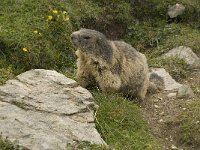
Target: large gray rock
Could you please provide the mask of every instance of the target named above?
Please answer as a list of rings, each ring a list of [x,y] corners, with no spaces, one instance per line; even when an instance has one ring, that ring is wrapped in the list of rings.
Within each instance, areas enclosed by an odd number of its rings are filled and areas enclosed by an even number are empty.
[[[92,95],[85,89],[79,86],[75,81],[65,77],[64,75],[60,74],[55,71],[37,69],[35,70],[28,71],[16,77],[16,79],[7,81],[6,85],[0,86],[0,132],[3,138],[7,138],[12,141],[16,141],[23,146],[33,150],[66,150],[66,145],[71,144],[72,146],[74,142],[84,141],[96,144],[106,144],[104,142],[95,128],[94,120],[94,116],[93,114],[97,106],[93,101]]]
[[[174,5],[169,7],[168,12],[168,14],[170,18],[174,18],[183,14],[185,10],[185,7],[181,4],[176,4]]]
[[[187,64],[189,69],[199,69],[200,67],[200,58],[193,52],[191,48],[183,46],[180,46],[171,50],[167,53],[163,55],[164,58],[175,57],[180,58],[178,59],[183,59],[186,63]]]
[[[152,81],[158,86],[162,86],[159,84],[164,84],[162,85],[163,89],[163,90],[170,91],[177,91],[179,87],[183,86],[182,85],[175,81],[164,68],[151,68],[150,71],[150,81]]]

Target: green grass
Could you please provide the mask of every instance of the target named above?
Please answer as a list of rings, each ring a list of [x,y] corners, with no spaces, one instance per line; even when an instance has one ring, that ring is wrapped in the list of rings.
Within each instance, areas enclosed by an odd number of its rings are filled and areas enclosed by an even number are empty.
[[[97,17],[100,9],[91,2],[83,1],[79,0],[75,2],[72,0],[67,1],[47,0],[42,1],[38,0],[25,0],[27,1],[19,0],[2,0],[0,8],[0,23],[1,21],[0,30],[0,59],[6,59],[5,65],[10,64],[20,73],[26,70],[37,68],[53,69],[58,70],[64,72],[67,67],[74,67],[74,48],[71,43],[70,39],[70,35],[73,31],[79,28],[82,20],[91,19],[93,15],[93,17]],[[52,20],[48,20],[48,16],[53,16]],[[27,50],[26,52],[21,49],[26,48]],[[54,13],[54,10],[57,10],[57,14]],[[86,10],[83,12],[80,10]],[[79,9],[74,9],[78,7]]]
[[[12,71],[12,67],[10,66],[6,68],[0,68],[0,85],[4,84],[7,80],[13,78],[14,76]]]
[[[197,100],[193,102],[183,114],[179,117],[180,123],[178,133],[178,137],[179,143],[184,144],[182,145],[187,145],[197,148],[195,149],[200,149],[200,99],[197,99]]]
[[[46,0],[42,1],[36,0],[21,1],[13,0],[4,0],[1,2],[0,17],[1,26],[0,35],[0,40],[1,48],[0,46],[1,57],[11,64],[16,68],[21,68],[22,70],[26,70],[34,68],[43,68],[62,69],[63,65],[70,66],[73,62],[73,54],[72,52],[73,48],[70,42],[69,37],[72,31],[71,19],[66,21],[62,17],[70,17],[67,8],[63,5],[67,3],[62,2],[50,1]],[[51,15],[53,19],[48,21],[47,17]],[[58,14],[54,14],[53,11],[55,8],[58,12]],[[22,51],[23,47],[27,49],[27,52]],[[68,14],[63,14],[64,10]],[[33,32],[37,30],[38,34]]]
[[[200,48],[200,44],[199,46],[200,40],[200,36],[199,38],[200,31],[199,29],[191,28],[190,26],[183,24],[172,24],[166,27],[170,30],[172,31],[172,33],[167,35],[163,40],[161,38],[160,46],[160,50],[161,48],[162,52],[165,52],[175,47],[180,46],[187,46],[191,48],[194,52],[198,52]]]
[[[107,143],[111,148],[119,149],[134,150],[132,149],[138,150],[142,149],[147,150],[155,150],[159,149],[159,145],[155,141],[155,139],[151,136],[147,126],[147,123],[144,121],[140,111],[140,108],[135,104],[127,99],[126,99],[119,95],[106,95],[101,93],[95,92],[93,94],[96,101],[99,106],[99,108],[97,114],[97,119],[96,121],[97,127],[99,131]]]
[[[0,134],[0,150],[27,150],[25,148],[18,146],[16,142],[13,143],[6,139],[3,140]]]

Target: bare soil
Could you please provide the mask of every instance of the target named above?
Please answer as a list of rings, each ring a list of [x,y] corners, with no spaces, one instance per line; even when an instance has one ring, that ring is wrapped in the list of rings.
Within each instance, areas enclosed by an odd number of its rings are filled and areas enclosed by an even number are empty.
[[[159,93],[148,96],[147,97],[146,99],[141,105],[142,110],[144,118],[146,119],[149,125],[151,132],[161,145],[163,150],[179,149],[180,150],[192,150],[192,147],[183,146],[183,145],[180,146],[177,142],[176,136],[179,120],[178,122],[178,117],[181,113],[187,109],[189,104],[197,98],[200,98],[200,93],[198,92],[195,93],[195,98],[193,99],[182,99],[170,98],[167,96],[169,92],[163,91],[159,92]],[[192,89],[194,89],[198,87],[200,87],[200,71],[194,71],[189,74],[186,79],[182,79],[180,83],[190,85]]]

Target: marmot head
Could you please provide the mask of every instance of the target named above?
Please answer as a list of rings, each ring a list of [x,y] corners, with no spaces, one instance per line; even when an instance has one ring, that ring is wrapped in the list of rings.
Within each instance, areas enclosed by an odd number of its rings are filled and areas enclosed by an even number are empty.
[[[78,48],[82,51],[86,53],[94,54],[94,55],[98,57],[98,56],[105,59],[110,59],[112,54],[112,49],[109,42],[108,41],[105,36],[101,33],[97,31],[89,29],[81,29],[78,31],[76,31],[71,34],[71,39],[74,46]]]

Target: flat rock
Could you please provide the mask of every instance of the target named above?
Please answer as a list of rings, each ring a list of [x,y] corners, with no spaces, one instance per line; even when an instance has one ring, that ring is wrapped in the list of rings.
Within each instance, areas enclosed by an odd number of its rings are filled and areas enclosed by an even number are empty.
[[[167,53],[163,55],[164,58],[175,57],[181,59],[183,59],[186,63],[187,64],[189,69],[200,69],[200,58],[193,52],[191,48],[183,46],[178,46],[180,47],[174,48]]]
[[[67,145],[72,145],[76,142],[88,142],[94,144],[105,144],[105,143],[95,128],[94,117],[94,112],[98,106],[94,103],[94,99],[89,91],[81,87],[74,81],[55,71],[39,69],[34,69],[17,76],[16,79],[10,80],[4,85],[0,87],[0,132],[3,138],[7,138],[11,141],[17,141],[19,145],[27,148],[33,150],[65,150]]]
[[[179,87],[183,86],[182,85],[174,80],[164,68],[151,68],[150,71],[150,81],[154,82],[156,85],[161,86],[160,84],[162,84],[162,86],[163,90],[170,91],[177,91]]]
[[[169,98],[176,98],[177,94],[178,93],[170,93],[166,96]]]
[[[183,4],[178,4],[178,3],[174,5],[169,7],[168,12],[169,17],[172,18],[177,18],[175,17],[179,16],[183,14],[185,10],[185,6],[181,5]]]

